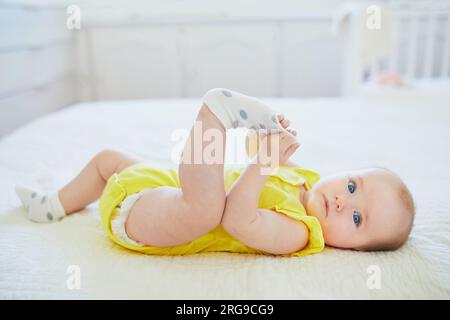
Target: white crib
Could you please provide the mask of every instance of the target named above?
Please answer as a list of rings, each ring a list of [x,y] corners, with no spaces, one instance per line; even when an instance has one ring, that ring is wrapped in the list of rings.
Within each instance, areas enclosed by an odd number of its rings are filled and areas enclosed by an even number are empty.
[[[384,13],[383,18],[389,17],[389,23],[382,25],[390,42],[388,52],[372,55],[370,59],[364,59],[363,54],[374,48],[367,48],[367,42],[361,41],[361,29],[366,27],[364,23],[371,11],[368,6],[360,6],[355,10],[347,10],[344,23],[340,30],[343,35],[346,52],[345,56],[342,86],[342,92],[347,95],[363,91],[382,88],[377,80],[381,74],[391,73],[400,76],[401,84],[396,87],[401,88],[450,92],[450,2],[436,1],[421,2],[428,5],[418,6],[418,2],[414,1],[404,2],[390,1],[383,7]]]

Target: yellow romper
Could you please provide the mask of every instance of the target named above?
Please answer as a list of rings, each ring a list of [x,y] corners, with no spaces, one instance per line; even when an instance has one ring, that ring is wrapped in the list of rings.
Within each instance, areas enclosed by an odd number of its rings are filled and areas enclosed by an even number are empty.
[[[160,168],[148,163],[137,163],[117,174],[113,174],[108,180],[99,203],[99,209],[102,223],[110,238],[119,245],[132,250],[147,254],[166,255],[184,255],[205,252],[233,252],[237,253],[272,254],[248,247],[230,235],[220,226],[198,238],[186,244],[163,248],[144,245],[135,245],[122,241],[113,230],[111,223],[120,207],[123,200],[128,196],[139,192],[144,189],[154,188],[160,186],[169,186],[181,188],[177,172],[174,168]],[[315,217],[307,215],[305,209],[299,200],[300,185],[304,184],[307,191],[320,179],[319,173],[296,167],[279,167],[273,171],[260,194],[259,203],[259,208],[273,210],[284,214],[296,220],[301,221],[309,228],[309,241],[306,247],[296,252],[281,256],[302,256],[322,251],[324,247],[324,239],[319,221]],[[240,165],[226,165],[224,171],[225,189],[229,190],[244,168]]]

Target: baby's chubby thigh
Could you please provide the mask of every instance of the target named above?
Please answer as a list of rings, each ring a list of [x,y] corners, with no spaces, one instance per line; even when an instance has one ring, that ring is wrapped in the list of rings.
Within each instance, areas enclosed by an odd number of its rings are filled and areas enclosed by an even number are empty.
[[[131,209],[126,222],[125,226],[127,234],[130,238],[136,241],[150,246],[159,247],[165,247],[181,245],[194,240],[216,228],[220,223],[223,212],[218,212],[213,204],[206,206],[200,200],[198,205],[186,202],[183,197],[181,188],[166,186],[161,186],[151,189],[147,189],[143,191],[141,196],[135,203]]]

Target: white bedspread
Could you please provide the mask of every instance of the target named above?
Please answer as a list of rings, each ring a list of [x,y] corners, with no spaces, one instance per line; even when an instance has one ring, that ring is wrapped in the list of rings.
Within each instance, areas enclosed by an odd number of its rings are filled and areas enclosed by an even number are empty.
[[[175,142],[170,139],[175,128],[189,129],[201,99],[161,100],[80,104],[41,118],[0,140],[0,298],[136,298],[165,299],[279,299],[354,298],[358,299],[401,298],[409,299],[450,298],[450,169],[450,97],[411,96],[391,96],[348,99],[265,99],[278,110],[287,114],[298,131],[302,145],[294,157],[295,161],[324,175],[340,170],[376,165],[385,166],[399,173],[412,190],[417,204],[417,216],[414,229],[409,242],[397,252],[363,253],[327,248],[323,253],[299,258],[289,258],[223,253],[211,253],[189,256],[162,257],[141,255],[118,247],[109,240],[102,228],[95,204],[78,214],[70,216],[58,223],[42,225],[29,222],[14,193],[15,183],[31,185],[43,191],[54,190],[69,181],[95,153],[105,148],[116,148],[162,163],[168,162]],[[380,272],[380,289],[372,289],[367,285],[372,265]],[[80,289],[71,289],[73,270],[69,266],[76,266],[80,272]],[[227,149],[234,149],[231,142]]]

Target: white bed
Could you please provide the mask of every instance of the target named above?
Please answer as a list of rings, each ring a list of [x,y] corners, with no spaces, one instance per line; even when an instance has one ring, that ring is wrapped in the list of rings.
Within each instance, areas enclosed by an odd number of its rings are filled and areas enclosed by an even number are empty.
[[[265,99],[278,110],[286,113],[299,130],[302,145],[294,159],[303,166],[315,170],[324,175],[340,170],[375,165],[386,166],[399,173],[413,192],[417,205],[417,216],[414,229],[409,242],[397,252],[363,253],[326,248],[323,253],[299,258],[289,258],[223,253],[211,253],[189,256],[162,257],[141,255],[118,247],[109,240],[101,226],[95,205],[58,223],[42,225],[29,222],[14,193],[14,185],[18,183],[31,185],[45,191],[55,190],[72,178],[95,153],[105,148],[116,148],[162,163],[168,162],[175,142],[171,141],[171,134],[175,128],[189,129],[201,99],[131,101],[79,104],[34,121],[0,140],[0,298],[52,298],[220,299],[322,299],[339,298],[374,299],[446,299],[450,298],[450,169],[450,96],[391,94],[348,99]],[[81,273],[81,289],[69,290],[67,284],[71,264],[78,266]],[[371,265],[377,265],[381,273],[381,289],[369,289],[367,282]]]

